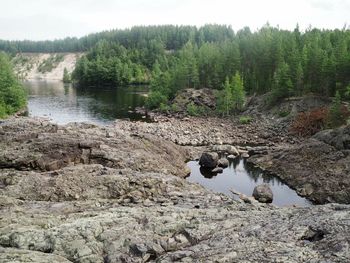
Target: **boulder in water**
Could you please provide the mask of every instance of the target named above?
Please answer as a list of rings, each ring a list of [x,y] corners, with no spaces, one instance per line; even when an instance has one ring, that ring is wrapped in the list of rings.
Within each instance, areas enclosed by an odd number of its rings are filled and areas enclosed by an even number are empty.
[[[255,187],[253,193],[253,197],[258,201],[262,203],[271,203],[273,200],[273,193],[271,189],[268,184],[262,184]]]
[[[201,156],[199,161],[199,165],[203,167],[210,168],[215,168],[217,166],[219,157],[217,153],[215,152],[204,152]]]

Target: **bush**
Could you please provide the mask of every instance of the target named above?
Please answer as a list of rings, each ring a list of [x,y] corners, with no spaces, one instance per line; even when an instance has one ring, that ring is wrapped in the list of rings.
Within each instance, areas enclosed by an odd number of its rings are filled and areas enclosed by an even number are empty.
[[[181,110],[178,104],[175,103],[171,105],[171,111],[174,112],[180,112]]]
[[[297,135],[300,136],[306,137],[307,136],[311,136],[325,128],[327,126],[328,114],[328,108],[324,107],[305,112],[299,113],[293,122],[290,129],[292,133]]]
[[[170,108],[167,104],[163,103],[161,103],[159,107],[159,110],[162,112],[167,112],[171,109]]]
[[[0,53],[0,118],[7,117],[5,116],[10,115],[20,110],[25,106],[26,102],[26,96],[25,92],[23,88],[18,81],[12,70],[11,65],[8,58],[4,53]]]
[[[146,102],[146,107],[149,109],[154,109],[159,108],[161,104],[167,104],[168,99],[167,98],[165,95],[161,94],[161,92],[157,91],[151,91],[148,96]]]
[[[338,91],[337,91],[332,103],[332,104],[329,110],[328,121],[328,126],[331,128],[335,128],[340,126],[344,124],[346,124],[347,119],[349,116],[349,112],[346,106],[342,105],[340,94]]]
[[[186,111],[188,115],[193,116],[199,116],[206,115],[208,112],[208,108],[204,106],[198,106],[193,103],[194,102],[189,102],[191,103],[187,104]]]
[[[193,116],[198,116],[200,115],[200,111],[198,106],[196,106],[193,102],[189,102],[191,103],[187,104],[186,111],[188,114],[188,115]]]
[[[248,116],[242,116],[239,118],[239,122],[242,124],[248,124],[252,121],[252,117]]]

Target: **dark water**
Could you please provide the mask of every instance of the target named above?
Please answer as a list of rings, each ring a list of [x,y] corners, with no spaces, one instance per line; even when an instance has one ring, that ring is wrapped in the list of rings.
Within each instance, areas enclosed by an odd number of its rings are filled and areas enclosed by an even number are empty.
[[[211,175],[200,171],[200,167],[197,161],[190,161],[188,164],[191,170],[191,175],[186,179],[189,181],[198,183],[209,189],[226,194],[238,200],[238,196],[232,193],[229,189],[233,189],[248,196],[252,196],[253,191],[255,186],[264,183],[268,183],[274,195],[273,205],[282,206],[288,206],[292,205],[303,206],[310,206],[311,204],[308,200],[297,195],[295,191],[289,187],[276,177],[264,174],[260,170],[251,168],[246,164],[245,160],[236,158],[234,161],[230,161],[229,167],[225,169],[223,173],[211,177]]]
[[[94,88],[76,88],[69,84],[65,84],[59,81],[27,81],[23,83],[28,92],[28,105],[29,115],[49,118],[54,122],[60,124],[65,124],[71,122],[90,122],[100,124],[107,124],[116,119],[128,118],[132,120],[145,120],[143,116],[132,111],[137,107],[143,105],[145,101],[145,96],[147,93],[147,87],[139,86],[111,88],[98,87]]]

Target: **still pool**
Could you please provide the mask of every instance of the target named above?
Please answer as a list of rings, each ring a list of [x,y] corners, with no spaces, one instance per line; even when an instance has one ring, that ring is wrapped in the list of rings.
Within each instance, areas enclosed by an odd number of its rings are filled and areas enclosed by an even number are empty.
[[[197,183],[213,191],[223,193],[230,196],[235,199],[239,198],[237,195],[232,193],[231,189],[251,197],[255,186],[264,183],[268,183],[274,195],[273,205],[282,206],[289,206],[293,205],[302,206],[310,206],[311,202],[304,198],[297,195],[296,191],[292,189],[284,183],[277,177],[265,174],[259,169],[251,167],[244,159],[236,158],[235,160],[231,161],[229,167],[225,169],[222,174],[215,174],[207,173],[201,169],[197,161],[192,161],[188,162],[188,165],[191,170],[191,175],[186,179],[191,182]]]

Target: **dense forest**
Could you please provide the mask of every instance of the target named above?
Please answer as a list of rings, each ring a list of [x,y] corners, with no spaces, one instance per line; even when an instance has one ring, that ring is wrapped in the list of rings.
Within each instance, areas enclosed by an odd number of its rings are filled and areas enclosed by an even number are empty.
[[[152,108],[168,103],[179,90],[186,88],[206,88],[221,90],[221,96],[228,96],[228,87],[230,86],[232,100],[239,101],[244,94],[262,94],[270,92],[270,103],[283,98],[311,93],[334,97],[337,91],[343,99],[350,98],[350,30],[322,30],[310,28],[302,33],[297,26],[292,32],[267,25],[254,32],[247,28],[234,32],[229,26],[207,25],[199,28],[191,26],[158,26],[136,27],[126,30],[114,30],[93,34],[80,38],[69,38],[61,40],[37,42],[25,41],[0,41],[0,49],[9,52],[52,52],[87,51],[79,61],[72,77],[76,82],[87,85],[124,85],[142,83],[150,83],[151,89],[148,106]]]
[[[18,81],[13,71],[11,64],[7,55],[0,51],[0,118],[2,118],[12,114],[20,110],[25,106],[26,102],[26,95],[23,88]]]

